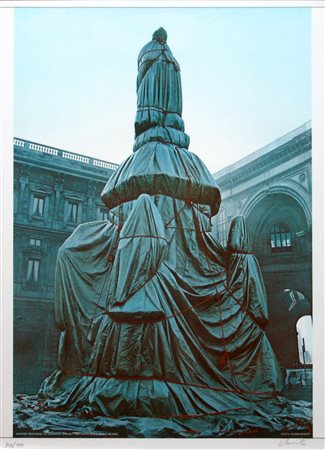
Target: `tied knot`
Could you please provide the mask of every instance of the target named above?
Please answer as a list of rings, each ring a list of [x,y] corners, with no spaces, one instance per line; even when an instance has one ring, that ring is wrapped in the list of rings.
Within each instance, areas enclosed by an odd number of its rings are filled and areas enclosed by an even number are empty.
[[[153,33],[152,39],[157,41],[161,43],[165,43],[167,40],[167,33],[165,29],[161,27]]]

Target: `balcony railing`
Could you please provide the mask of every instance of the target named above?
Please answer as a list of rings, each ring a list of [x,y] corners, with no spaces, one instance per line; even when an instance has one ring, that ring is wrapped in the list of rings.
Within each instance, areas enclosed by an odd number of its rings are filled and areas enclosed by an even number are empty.
[[[59,157],[76,161],[84,164],[107,169],[115,171],[120,165],[113,163],[81,155],[76,153],[54,148],[28,141],[22,139],[14,138],[13,141],[14,147],[27,150],[31,150]]]
[[[25,289],[28,291],[40,291],[42,290],[42,286],[38,283],[34,282],[27,282],[25,286]]]

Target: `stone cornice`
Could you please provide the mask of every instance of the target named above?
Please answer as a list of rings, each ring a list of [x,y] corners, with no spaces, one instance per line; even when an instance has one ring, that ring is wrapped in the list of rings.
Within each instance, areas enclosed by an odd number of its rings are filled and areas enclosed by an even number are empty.
[[[81,178],[85,178],[93,181],[94,179],[99,182],[106,183],[109,177],[114,172],[107,170],[106,174],[101,173],[94,168],[95,167],[85,169],[76,167],[66,166],[54,159],[48,160],[40,160],[34,157],[32,158],[28,155],[23,155],[14,153],[14,162],[20,164],[28,164],[29,167],[34,167],[40,169],[46,170],[52,172],[59,172],[62,174],[80,177]]]
[[[41,303],[53,305],[54,303],[54,298],[53,293],[48,295],[48,298],[44,297],[44,292],[41,294],[43,297],[37,296],[27,296],[15,295],[15,302],[16,306],[18,302],[21,301],[27,302],[31,303],[30,307],[34,309],[33,303],[37,302],[37,304]]]
[[[265,179],[258,179],[258,175],[259,175],[269,169],[263,170],[260,174],[255,174],[254,178],[249,179],[255,181],[248,186],[244,185],[245,179],[243,182],[230,184],[223,183],[223,184],[218,183],[221,193],[223,200],[227,200],[231,197],[236,200],[249,197],[258,191],[274,185],[274,183],[277,185],[287,185],[289,181],[297,183],[297,181],[292,180],[291,177],[299,175],[300,173],[308,167],[309,161],[304,161],[299,164],[293,167],[267,177],[267,182],[265,182]],[[309,194],[311,192],[304,187]]]
[[[111,174],[117,169],[118,165],[110,162],[100,160],[60,149],[54,148],[17,138],[14,138],[14,161],[20,163],[40,168],[47,170],[56,171],[93,180],[95,175],[97,180],[106,183]]]
[[[260,174],[280,165],[292,159],[297,156],[306,152],[311,152],[311,129],[308,129],[287,142],[254,159],[243,165],[237,168],[233,170],[233,166],[230,166],[214,174],[214,176],[220,188],[227,189],[245,182],[252,179]]]
[[[66,238],[70,236],[74,230],[70,231],[63,231],[58,229],[52,228],[48,228],[44,226],[40,226],[30,225],[15,221],[14,223],[15,231],[15,232],[22,231],[31,231],[35,232],[35,230],[46,233],[46,234],[57,235],[57,236]]]

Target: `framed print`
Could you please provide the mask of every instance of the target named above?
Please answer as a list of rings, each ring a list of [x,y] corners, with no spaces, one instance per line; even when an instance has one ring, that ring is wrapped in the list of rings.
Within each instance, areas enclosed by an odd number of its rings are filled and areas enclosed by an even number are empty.
[[[323,219],[324,71],[322,2],[125,2],[8,2],[1,6],[2,34],[8,43],[4,48],[2,119],[3,170],[2,193],[3,202],[2,365],[3,412],[2,427],[4,447],[92,448],[163,445],[239,448],[262,446],[322,448],[324,435],[324,392]]]

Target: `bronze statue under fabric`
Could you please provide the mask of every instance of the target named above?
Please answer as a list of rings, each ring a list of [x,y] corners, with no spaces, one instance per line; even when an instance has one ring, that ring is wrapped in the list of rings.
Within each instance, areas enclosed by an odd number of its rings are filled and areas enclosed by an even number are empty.
[[[273,402],[283,387],[280,369],[264,330],[268,317],[265,290],[257,261],[251,253],[244,217],[236,218],[231,225],[227,249],[223,248],[211,233],[211,217],[219,211],[220,195],[214,179],[200,159],[188,150],[189,138],[184,132],[180,69],[166,42],[167,33],[161,28],[139,54],[137,87],[138,99],[136,119],[134,152],[111,177],[103,191],[102,198],[110,210],[109,220],[80,225],[60,249],[56,269],[55,315],[61,334],[58,358],[60,367],[42,384],[39,395],[43,400],[42,410],[62,411],[79,416],[107,417],[135,423],[136,418],[157,419],[156,429],[172,429],[182,420],[199,419],[204,433],[204,420],[216,429],[217,417],[228,418],[227,427],[233,435],[243,421],[263,430],[281,430],[281,407]],[[149,429],[144,436],[155,436]],[[160,431],[167,437],[173,435]]]

